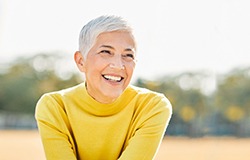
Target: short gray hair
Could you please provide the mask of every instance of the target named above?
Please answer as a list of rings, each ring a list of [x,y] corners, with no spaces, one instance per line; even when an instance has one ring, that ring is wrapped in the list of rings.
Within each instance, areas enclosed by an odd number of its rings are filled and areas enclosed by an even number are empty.
[[[82,29],[79,36],[79,50],[84,57],[85,58],[86,58],[89,51],[93,46],[95,42],[97,37],[102,33],[106,32],[119,31],[125,31],[130,33],[135,41],[132,31],[132,29],[127,22],[123,18],[116,16],[110,15],[112,16],[101,16],[94,19],[88,22]]]

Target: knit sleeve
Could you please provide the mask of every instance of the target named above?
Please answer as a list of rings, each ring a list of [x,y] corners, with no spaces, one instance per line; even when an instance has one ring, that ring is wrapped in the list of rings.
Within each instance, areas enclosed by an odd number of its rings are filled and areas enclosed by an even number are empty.
[[[69,123],[67,119],[67,116],[64,109],[63,110],[63,105],[58,98],[54,97],[50,95],[44,95],[38,102],[36,108],[35,117],[37,121],[39,131],[42,141],[47,160],[53,160],[57,159],[64,160],[76,160],[75,146],[74,145],[73,138],[70,136]]]
[[[154,159],[155,156],[162,140],[165,132],[170,120],[172,113],[172,107],[169,101],[163,96],[155,96],[157,97],[152,97],[147,101],[143,102],[141,108],[142,108],[140,112],[137,116],[136,118],[139,119],[137,124],[136,125],[135,130],[128,143],[125,149],[119,159],[120,160],[139,160],[137,159],[144,160],[150,160]]]

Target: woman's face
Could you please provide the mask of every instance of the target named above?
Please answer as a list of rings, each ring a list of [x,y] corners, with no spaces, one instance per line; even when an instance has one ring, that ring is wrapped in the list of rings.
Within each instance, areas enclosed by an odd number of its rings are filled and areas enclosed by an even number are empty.
[[[112,32],[107,32],[100,34],[97,38],[95,43],[89,52],[85,60],[83,60],[82,70],[85,74],[87,87],[88,92],[93,98],[102,103],[110,103],[119,97],[129,84],[136,64],[135,59],[135,45],[134,40],[130,33],[123,31],[114,31]]]

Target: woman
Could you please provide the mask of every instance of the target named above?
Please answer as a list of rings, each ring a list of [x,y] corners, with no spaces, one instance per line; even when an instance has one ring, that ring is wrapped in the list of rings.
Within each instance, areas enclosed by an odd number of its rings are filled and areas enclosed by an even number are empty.
[[[60,91],[44,94],[37,104],[35,115],[45,151],[47,159],[56,160],[58,159],[63,160],[83,159],[92,160],[149,160],[153,159],[156,153],[164,134],[172,113],[171,103],[163,95],[149,90],[133,86],[129,84],[136,64],[136,45],[132,30],[128,25],[126,21],[119,17],[113,16],[101,16],[91,21],[84,26],[80,33],[79,42],[79,50],[74,55],[75,62],[80,72],[84,73],[86,80],[82,83],[76,86]]]

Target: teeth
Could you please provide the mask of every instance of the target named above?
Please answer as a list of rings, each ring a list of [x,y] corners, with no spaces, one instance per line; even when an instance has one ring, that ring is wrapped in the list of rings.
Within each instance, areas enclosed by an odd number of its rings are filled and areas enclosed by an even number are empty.
[[[121,81],[122,79],[122,77],[118,77],[109,75],[104,75],[104,78],[108,80],[117,81]]]

